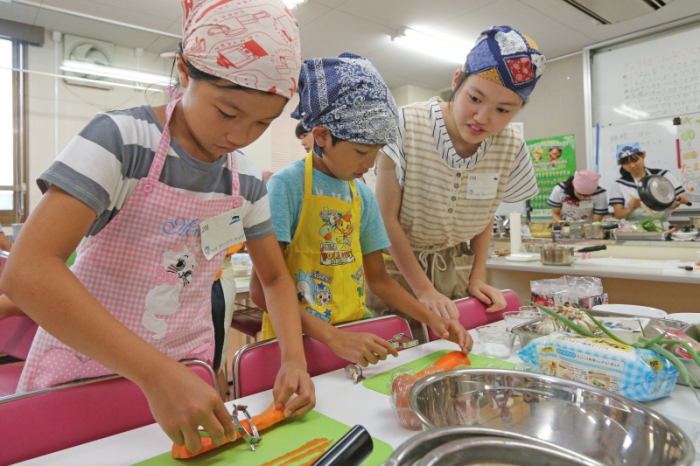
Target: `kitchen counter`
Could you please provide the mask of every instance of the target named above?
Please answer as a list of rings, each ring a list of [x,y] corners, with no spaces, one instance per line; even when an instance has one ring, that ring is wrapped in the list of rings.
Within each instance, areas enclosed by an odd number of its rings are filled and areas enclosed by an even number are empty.
[[[700,271],[685,272],[688,275],[664,275],[661,267],[657,269],[626,267],[611,267],[595,265],[585,265],[585,261],[576,261],[572,266],[561,266],[543,265],[540,261],[520,262],[506,260],[504,256],[487,260],[487,269],[500,270],[510,270],[524,272],[546,273],[560,276],[567,275],[619,278],[630,280],[639,280],[659,282],[672,282],[677,283],[700,284]],[[684,272],[678,269],[679,273]]]

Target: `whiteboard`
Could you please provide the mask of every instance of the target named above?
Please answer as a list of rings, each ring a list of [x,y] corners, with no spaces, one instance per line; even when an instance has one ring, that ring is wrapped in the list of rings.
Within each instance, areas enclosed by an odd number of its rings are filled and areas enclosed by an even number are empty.
[[[598,185],[608,190],[608,197],[614,181],[620,177],[619,168],[616,158],[617,145],[632,142],[639,142],[640,146],[646,153],[645,165],[647,168],[666,169],[680,181],[681,180],[676,143],[677,133],[677,128],[669,117],[657,120],[602,127],[599,130],[598,157],[598,173],[602,175]],[[680,206],[682,210],[688,206]]]
[[[631,122],[684,115],[700,111],[700,27],[696,24],[690,28],[645,38],[635,42],[594,51],[591,58],[592,116],[593,125],[618,125]]]

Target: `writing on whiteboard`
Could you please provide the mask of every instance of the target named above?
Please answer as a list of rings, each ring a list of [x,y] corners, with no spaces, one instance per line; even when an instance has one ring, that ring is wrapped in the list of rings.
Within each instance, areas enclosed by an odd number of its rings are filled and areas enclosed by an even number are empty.
[[[623,114],[628,121],[643,119],[653,119],[667,116],[692,113],[698,110],[698,101],[700,101],[700,47],[694,46],[670,51],[622,63],[622,72],[623,104],[617,109],[617,113]]]

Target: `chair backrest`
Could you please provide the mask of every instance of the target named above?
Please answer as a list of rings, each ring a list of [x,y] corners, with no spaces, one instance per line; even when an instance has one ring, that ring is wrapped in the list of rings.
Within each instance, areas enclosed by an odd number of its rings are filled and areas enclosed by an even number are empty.
[[[27,316],[14,316],[0,320],[0,351],[18,359],[26,360],[28,354],[36,332],[39,326]]]
[[[4,466],[51,453],[147,425],[155,422],[144,395],[136,384],[119,376],[106,376],[26,393],[0,398],[0,438],[3,446],[0,450],[0,466]],[[208,365],[200,361],[184,361],[186,365],[216,389],[214,373]]]
[[[469,330],[498,321],[503,320],[503,312],[517,310],[522,305],[516,293],[510,290],[503,290],[502,292],[507,304],[505,309],[491,313],[486,312],[487,306],[476,298],[472,297],[461,299],[454,302],[460,312],[459,320],[465,329]],[[437,340],[441,338],[434,334],[431,329],[428,329],[429,341]]]
[[[276,338],[265,341],[249,344],[240,349],[235,355],[233,365],[233,375],[234,395],[236,399],[273,388],[275,378],[281,362],[280,348]],[[338,357],[327,345],[304,335],[304,349],[307,362],[307,370],[310,375],[315,376],[346,367],[351,362]],[[390,339],[396,335],[402,333],[412,338],[410,327],[403,318],[396,316],[384,316],[345,324],[337,326],[346,331],[372,333],[386,340]]]

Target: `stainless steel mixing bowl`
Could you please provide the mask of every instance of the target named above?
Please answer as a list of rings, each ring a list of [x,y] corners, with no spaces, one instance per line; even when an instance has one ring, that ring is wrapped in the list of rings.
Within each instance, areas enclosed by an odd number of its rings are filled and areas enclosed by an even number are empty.
[[[434,429],[416,435],[397,448],[390,458],[385,462],[384,466],[419,466],[426,462],[442,465],[448,464],[473,465],[495,464],[508,466],[512,465],[523,466],[540,466],[544,464],[560,466],[603,466],[600,462],[591,460],[564,448],[516,434],[506,435],[502,430],[476,426],[454,426]]]
[[[569,450],[609,466],[689,466],[693,463],[695,454],[691,440],[683,431],[670,421],[641,404],[607,391],[583,384],[541,374],[494,369],[465,369],[432,375],[417,381],[409,395],[409,405],[421,422],[430,429],[459,425],[489,428],[497,430],[507,436],[538,440]]]

